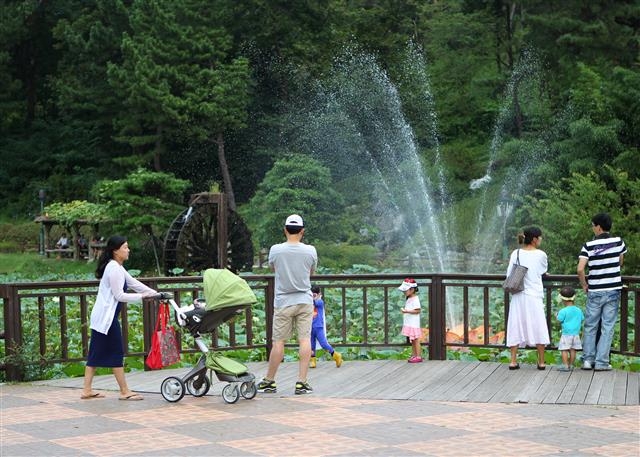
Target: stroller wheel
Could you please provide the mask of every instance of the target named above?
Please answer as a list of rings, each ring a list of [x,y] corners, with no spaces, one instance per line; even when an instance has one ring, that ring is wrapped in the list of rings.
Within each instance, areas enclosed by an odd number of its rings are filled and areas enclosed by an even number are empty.
[[[187,381],[186,384],[187,391],[194,397],[201,397],[207,394],[210,389],[211,385],[209,378],[204,373]]]
[[[240,386],[240,392],[242,396],[246,399],[252,399],[256,396],[257,392],[257,388],[255,384],[256,383],[252,381],[250,382],[243,382]]]
[[[185,393],[185,388],[184,384],[180,378],[176,377],[168,377],[162,382],[161,387],[161,393],[163,397],[166,401],[173,402],[178,402],[184,397]]]
[[[222,392],[222,396],[226,403],[233,403],[237,402],[240,396],[240,393],[238,389],[235,385],[229,384],[223,388]]]

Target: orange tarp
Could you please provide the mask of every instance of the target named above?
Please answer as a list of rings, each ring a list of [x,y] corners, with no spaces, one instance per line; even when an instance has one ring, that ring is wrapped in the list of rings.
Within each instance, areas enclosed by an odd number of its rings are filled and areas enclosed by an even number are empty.
[[[448,329],[446,333],[446,343],[464,343],[464,329],[463,325],[458,325],[452,329]],[[469,344],[484,344],[484,329],[482,325],[477,327],[468,329],[468,340]],[[492,334],[492,328],[489,327],[488,341],[486,341],[486,344],[504,344],[505,331],[502,331]],[[422,342],[425,343],[429,341],[429,328],[423,328],[423,335]]]

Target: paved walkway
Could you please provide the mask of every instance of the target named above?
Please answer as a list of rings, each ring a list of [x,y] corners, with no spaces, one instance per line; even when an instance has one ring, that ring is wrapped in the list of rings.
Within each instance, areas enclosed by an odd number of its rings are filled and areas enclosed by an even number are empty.
[[[335,398],[326,382],[311,383],[317,390],[310,396],[294,396],[291,380],[295,378],[296,364],[287,362],[278,372],[278,394],[260,394],[252,400],[241,399],[235,404],[226,404],[219,395],[223,383],[216,382],[209,395],[201,398],[186,396],[177,403],[167,403],[159,393],[159,382],[154,389],[139,389],[144,379],[156,380],[172,374],[185,374],[185,369],[131,374],[128,379],[133,389],[146,392],[144,401],[130,402],[119,401],[113,376],[98,377],[96,384],[107,398],[80,400],[81,378],[0,386],[0,453],[3,457],[24,456],[337,456],[635,456],[640,455],[640,408],[636,406],[579,405],[463,402],[368,398]],[[313,371],[311,379],[323,377],[324,370]]]

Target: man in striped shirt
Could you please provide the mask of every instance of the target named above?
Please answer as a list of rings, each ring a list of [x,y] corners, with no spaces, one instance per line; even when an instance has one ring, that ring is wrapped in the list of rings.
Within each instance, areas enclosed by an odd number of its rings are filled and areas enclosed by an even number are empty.
[[[592,218],[592,227],[595,237],[584,244],[579,255],[577,270],[580,283],[583,289],[587,294],[583,340],[583,370],[609,371],[613,369],[609,363],[609,354],[614,333],[614,327],[617,320],[622,285],[621,272],[624,256],[627,251],[625,243],[620,237],[612,236],[609,232],[612,226],[611,217],[606,213],[599,213]],[[597,340],[598,327],[600,327],[601,334]],[[585,268],[588,268],[588,280],[585,274]]]

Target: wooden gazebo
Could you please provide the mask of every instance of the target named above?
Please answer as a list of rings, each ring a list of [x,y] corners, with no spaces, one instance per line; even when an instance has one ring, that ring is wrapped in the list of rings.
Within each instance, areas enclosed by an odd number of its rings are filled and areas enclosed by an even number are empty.
[[[99,223],[83,220],[77,220],[72,223],[70,227],[61,223],[60,221],[50,218],[46,215],[42,215],[35,218],[34,222],[42,224],[44,228],[43,252],[48,257],[52,254],[59,255],[70,254],[70,258],[77,260],[83,259],[84,255],[89,255],[92,249],[102,249],[105,243],[99,243],[96,245],[90,241],[99,234]],[[69,239],[69,247],[66,249],[60,249],[55,246],[56,240],[51,238],[51,229],[57,225],[63,226],[66,229],[70,228]],[[87,226],[91,227],[91,236],[87,239],[88,253],[83,252],[78,241],[80,237],[81,228]]]

